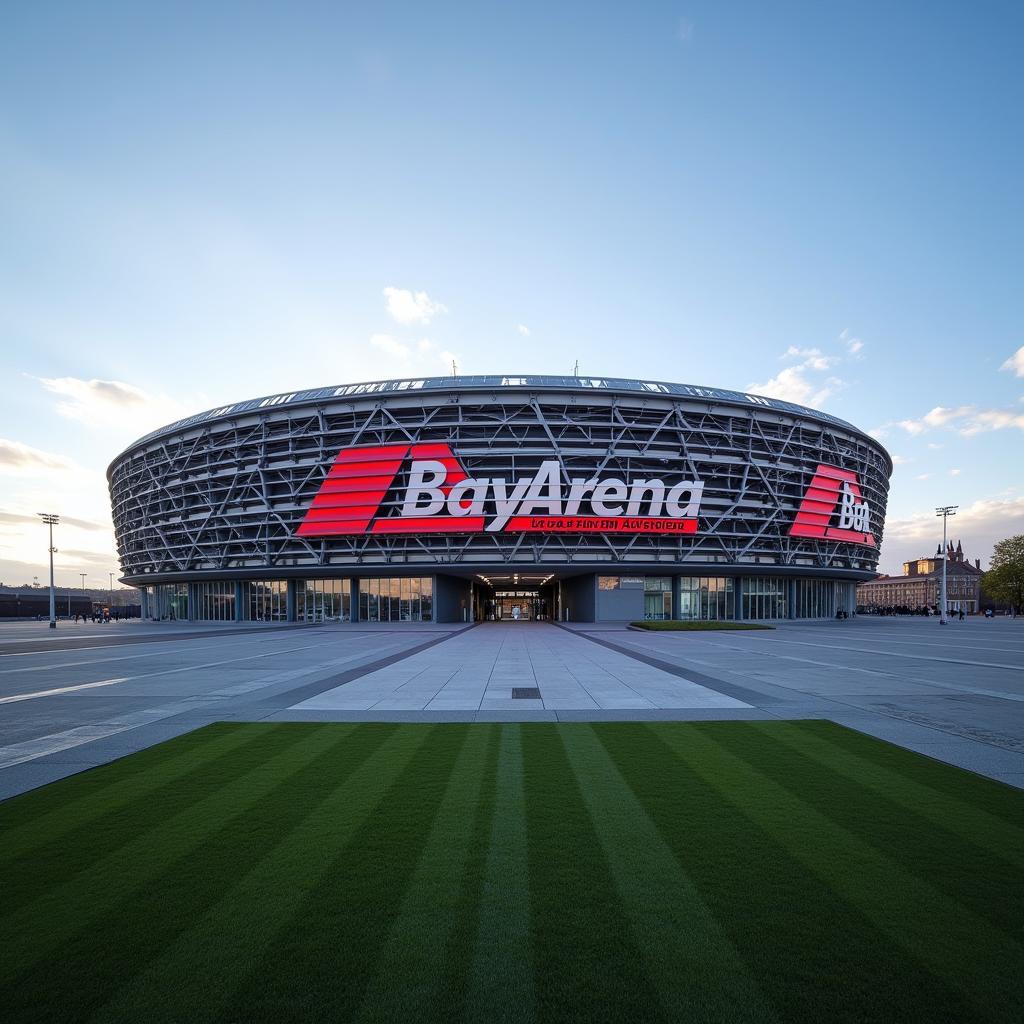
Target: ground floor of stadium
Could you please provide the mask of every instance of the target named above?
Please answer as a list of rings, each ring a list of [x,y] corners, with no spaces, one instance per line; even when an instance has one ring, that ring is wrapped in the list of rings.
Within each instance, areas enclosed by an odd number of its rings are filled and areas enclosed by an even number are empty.
[[[345,622],[602,621],[663,620],[763,620],[829,618],[855,609],[855,580],[775,575],[694,575],[665,572],[654,573],[590,572],[571,575],[505,569],[465,576],[442,573],[418,575],[353,575],[294,578],[207,579],[141,585],[144,618],[167,621]]]

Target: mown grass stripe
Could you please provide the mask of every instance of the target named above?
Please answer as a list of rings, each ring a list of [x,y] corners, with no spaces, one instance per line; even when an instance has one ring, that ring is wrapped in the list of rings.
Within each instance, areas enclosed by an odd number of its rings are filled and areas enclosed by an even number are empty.
[[[453,943],[465,947],[457,932],[467,933],[471,918],[462,898],[468,888],[478,893],[479,880],[468,875],[480,839],[486,840],[474,826],[478,818],[489,820],[501,727],[480,724],[466,728],[466,742],[455,765],[431,829],[381,953],[357,1019],[366,1022],[390,1022],[422,1016],[445,1018],[459,1015],[461,1007],[457,989],[453,992],[445,968]]]
[[[209,795],[110,854],[80,878],[43,880],[21,875],[11,885],[38,885],[44,896],[3,919],[5,933],[24,935],[26,939],[7,951],[0,967],[0,994],[15,986],[22,995],[37,986],[54,997],[74,989],[76,972],[93,979],[103,976],[108,987],[145,961],[141,950],[169,940],[198,900],[225,883],[211,857],[219,852],[226,860],[227,876],[262,850],[260,844],[272,839],[283,811],[277,802],[292,776],[319,762],[347,737],[329,728],[315,726],[292,732],[286,748],[241,774],[234,773],[218,783]],[[351,740],[345,750],[358,751],[361,744]],[[259,816],[269,803],[274,812]]]
[[[1003,788],[988,784],[988,791],[972,791],[970,800],[945,790],[941,782],[951,774],[949,766],[936,764],[909,751],[899,749],[900,758],[893,758],[891,744],[826,721],[801,722],[749,722],[750,727],[864,788],[932,823],[939,828],[1018,866],[1024,867],[1024,794],[1017,792],[1018,821],[1012,822],[988,810],[989,797]],[[935,770],[930,784],[925,784],[901,769],[918,766],[922,760]],[[847,745],[850,735],[857,741],[855,749]]]
[[[529,865],[531,926],[538,1020],[605,1020],[610,1006],[616,1006],[617,1016],[628,1020],[667,1021],[674,1018],[661,1003],[659,991],[645,971],[642,954],[630,936],[630,922],[605,861],[589,813],[555,727],[548,725],[522,725]]]
[[[2,868],[11,874],[40,879],[64,875],[64,883],[70,883],[76,876],[88,876],[96,863],[124,846],[125,836],[143,833],[190,807],[201,795],[211,792],[242,770],[256,766],[268,758],[308,737],[309,733],[294,729],[271,737],[257,731],[241,732],[235,744],[211,743],[212,757],[194,757],[190,766],[188,760],[168,762],[158,770],[133,775],[133,779],[145,779],[145,783],[107,794],[106,799],[91,800],[86,798],[67,813],[72,826],[63,830],[47,816],[54,827],[40,829],[50,837],[37,845],[29,841],[12,844],[20,848],[18,856],[12,856]],[[34,888],[26,885],[18,891],[7,892],[2,911],[8,913],[38,896]],[[67,849],[74,849],[73,870],[68,874]]]
[[[243,864],[226,881],[217,900],[190,921],[188,929],[166,945],[158,959],[127,975],[115,996],[94,1019],[116,1021],[145,1019],[147,1024],[186,1020],[193,1022],[221,1020],[229,1003],[257,963],[267,956],[279,932],[294,925],[306,901],[328,871],[344,877],[344,865],[338,863],[339,853],[370,820],[381,826],[377,811],[387,791],[400,779],[408,783],[408,765],[430,739],[431,729],[413,730],[390,724],[363,724],[338,752],[335,762],[321,766],[302,791],[309,794],[302,819],[277,830],[276,841],[258,861]],[[154,1006],[153,991],[165,992],[165,998]],[[369,749],[353,751],[357,739]],[[345,956],[349,950],[339,946],[338,955]],[[310,921],[307,926],[314,931],[318,923]]]
[[[573,772],[616,887],[620,903],[629,917],[632,936],[671,1019],[764,1022],[779,1018],[657,828],[590,727],[580,725],[559,730]]]
[[[665,733],[666,742],[696,771],[755,822],[774,831],[783,847],[873,921],[894,947],[908,952],[935,976],[961,992],[975,1012],[1015,1022],[1020,1019],[1019,973],[1016,966],[1024,962],[1022,949],[977,914],[943,897],[928,881],[842,827],[791,792],[782,781],[759,772],[725,746],[731,730],[714,732],[693,728],[685,741],[671,730]],[[980,952],[971,971],[963,971],[963,953],[970,948]]]
[[[291,906],[295,914],[274,935],[261,956],[238,981],[222,1016],[239,1021],[278,1021],[284,1017],[303,1020],[350,1020],[358,1012],[414,869],[420,857],[468,733],[466,729],[437,726],[431,730],[432,742],[419,746],[401,773],[395,776],[375,808],[348,837],[330,843],[334,856],[305,897]]]
[[[471,1021],[530,1022],[536,1017],[530,913],[530,896],[521,725],[507,724],[500,726],[500,744],[484,874],[475,913],[476,930],[470,958],[465,965],[464,1019]],[[458,969],[451,964],[449,974]]]
[[[176,769],[187,774],[197,764],[211,760],[260,736],[258,726],[244,733],[236,727],[216,723],[211,725],[111,762],[68,777],[56,785],[43,786],[0,803],[0,833],[4,836],[0,849],[0,867],[29,850],[41,848],[75,828],[79,823],[120,803],[127,802],[174,777]]]
[[[910,798],[896,799],[901,787],[898,777],[889,779],[885,787],[866,785],[858,772],[842,772],[825,756],[814,757],[784,740],[800,728],[785,730],[786,723],[769,723],[771,729],[752,728],[753,723],[744,723],[749,729],[738,729],[718,741],[760,771],[780,781],[801,800],[885,855],[913,866],[914,873],[926,878],[932,887],[985,919],[1008,938],[1021,937],[1024,906],[1024,875],[1012,856],[1003,856],[961,835],[939,822],[956,820],[960,802],[949,802],[945,816],[932,804],[932,814],[917,813]],[[747,731],[761,734],[764,742],[750,743]],[[800,779],[798,793],[793,782]],[[1002,847],[1009,853],[1011,845]]]
[[[878,765],[890,768],[908,780],[934,790],[943,798],[954,799],[966,806],[983,807],[986,814],[1000,819],[1012,828],[1020,828],[1022,819],[1021,806],[1022,790],[1006,785],[994,785],[990,779],[966,770],[950,770],[950,766],[892,744],[879,741],[854,729],[840,728],[830,731],[828,739],[832,747],[863,755],[866,748],[871,748],[871,757]],[[811,732],[832,723],[813,723],[809,721],[805,723]]]
[[[670,732],[685,744],[693,732],[706,726],[674,724],[654,731],[641,723],[593,726],[594,732],[690,878],[714,917],[782,1019],[792,1021],[862,1022],[913,1019],[915,1014],[970,1012],[958,994],[913,965],[909,971],[874,924],[798,861],[777,840],[772,829],[759,827],[686,764],[663,738]],[[742,775],[756,797],[761,797],[756,776],[747,769]]]

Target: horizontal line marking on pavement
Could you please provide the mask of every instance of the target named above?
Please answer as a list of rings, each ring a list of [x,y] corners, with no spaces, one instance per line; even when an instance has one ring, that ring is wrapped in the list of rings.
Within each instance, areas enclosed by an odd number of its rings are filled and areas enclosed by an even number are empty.
[[[110,679],[27,693],[0,697],[0,704],[5,704],[62,694],[88,689],[108,686],[126,681],[131,677],[118,677]]]

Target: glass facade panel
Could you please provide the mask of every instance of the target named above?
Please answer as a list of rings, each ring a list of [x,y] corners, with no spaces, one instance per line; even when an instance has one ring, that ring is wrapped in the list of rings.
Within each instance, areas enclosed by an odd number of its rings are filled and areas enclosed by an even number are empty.
[[[680,577],[679,603],[678,618],[685,620],[723,620],[735,618],[734,579],[725,577]]]
[[[672,618],[672,579],[668,577],[644,577],[644,617],[648,620],[666,620]]]
[[[193,618],[203,621],[234,621],[236,617],[235,595],[236,589],[234,582],[218,581],[216,582],[203,582],[194,584],[195,607]]]
[[[188,620],[189,616],[188,583],[183,583],[158,585],[147,588],[149,604],[148,614],[151,618],[163,621],[171,621]]]
[[[742,619],[780,619],[787,617],[786,596],[787,580],[775,577],[754,577],[742,579]]]
[[[308,579],[298,584],[296,596],[296,621],[315,622],[334,621],[349,622],[351,617],[351,585],[349,579]]]
[[[836,582],[829,580],[796,580],[796,618],[830,618],[834,616],[838,608],[836,597]]]
[[[364,579],[359,581],[359,615],[361,621],[432,621],[432,587],[433,581],[431,577],[416,578],[388,578]]]
[[[243,601],[247,598],[246,603],[248,621],[264,622],[275,621],[287,621],[287,581],[281,580],[271,581],[251,581],[243,584]]]

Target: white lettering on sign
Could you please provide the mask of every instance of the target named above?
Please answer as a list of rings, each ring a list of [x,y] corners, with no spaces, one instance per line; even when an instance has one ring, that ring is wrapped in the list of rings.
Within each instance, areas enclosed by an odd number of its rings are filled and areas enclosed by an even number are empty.
[[[413,459],[409,477],[400,507],[400,516],[410,518],[433,516],[444,511],[453,517],[482,516],[488,503],[492,504],[495,513],[484,529],[491,532],[501,531],[514,516],[574,517],[578,514],[581,503],[588,498],[596,516],[663,517],[694,520],[698,515],[704,484],[700,481],[681,481],[667,490],[664,481],[656,478],[637,480],[630,486],[620,478],[572,478],[565,497],[559,461],[545,460],[532,477],[523,477],[511,484],[503,477],[466,478],[445,489],[447,471],[443,462],[432,459]]]
[[[844,481],[840,492],[839,515],[839,528],[864,533],[870,532],[870,516],[869,507],[866,501],[858,502],[848,482]]]

